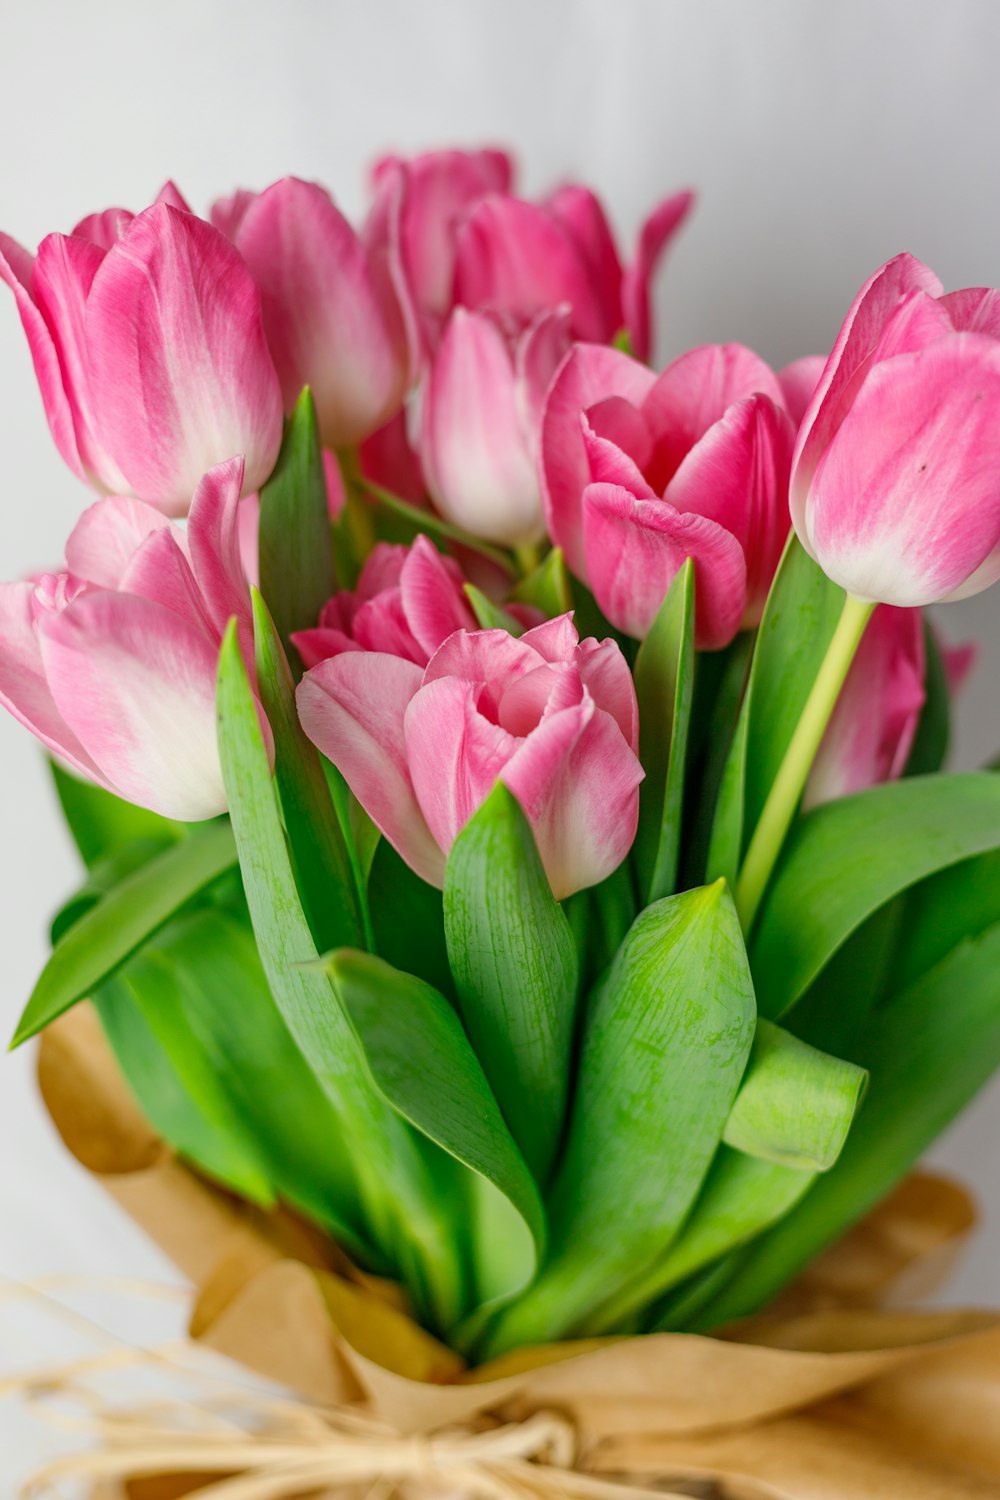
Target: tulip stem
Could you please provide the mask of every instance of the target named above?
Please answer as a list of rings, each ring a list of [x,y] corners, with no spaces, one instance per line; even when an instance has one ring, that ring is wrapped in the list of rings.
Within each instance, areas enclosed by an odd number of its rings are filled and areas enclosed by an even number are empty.
[[[523,579],[530,576],[538,569],[540,562],[540,551],[537,543],[530,542],[517,545],[514,549],[515,561]]]
[[[782,761],[753,834],[735,888],[735,901],[744,931],[748,934],[801,798],[810,771],[845,680],[875,605],[848,594],[826,653]]]

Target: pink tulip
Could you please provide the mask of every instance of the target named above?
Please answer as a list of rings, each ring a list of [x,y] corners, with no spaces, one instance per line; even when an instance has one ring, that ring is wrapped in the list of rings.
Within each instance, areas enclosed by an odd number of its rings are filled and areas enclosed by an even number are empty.
[[[545,532],[537,467],[538,432],[545,393],[569,342],[564,312],[542,313],[517,339],[508,339],[494,318],[457,308],[452,314],[430,367],[421,401],[421,457],[428,488],[439,513],[469,533],[508,546],[538,541]]]
[[[347,651],[309,670],[298,689],[299,714],[308,736],[342,771],[356,796],[386,837],[423,880],[442,886],[446,854],[458,833],[500,779],[515,794],[531,824],[550,883],[558,899],[602,880],[625,859],[635,834],[642,769],[636,755],[638,727],[635,692],[628,666],[613,641],[579,640],[568,615],[535,627],[517,639],[499,630],[455,631],[425,665],[373,651]]]
[[[426,348],[434,349],[448,312],[456,306],[502,313],[523,328],[542,313],[568,304],[573,336],[605,343],[626,329],[637,356],[650,357],[650,284],[660,260],[692,206],[693,195],[683,192],[659,203],[641,227],[633,260],[624,268],[600,200],[587,188],[573,184],[562,186],[538,204],[512,196],[512,163],[502,152],[440,152],[405,161],[397,157],[384,160],[376,170],[376,197],[368,230],[376,241],[387,242],[394,232],[380,198],[390,180],[399,181],[403,204],[398,227],[399,257],[414,304],[413,318]]]
[[[137,494],[167,514],[183,514],[203,472],[234,454],[244,453],[247,492],[256,489],[271,473],[280,444],[282,418],[279,385],[265,340],[258,293],[243,261],[223,235],[189,212],[169,183],[156,205],[135,216],[116,209],[84,219],[72,235],[49,234],[34,258],[6,235],[0,235],[0,275],[13,290],[31,350],[49,424],[62,457],[77,474],[102,492]]]
[[[637,639],[646,634],[674,576],[687,558],[693,560],[696,586],[696,640],[704,650],[727,645],[740,627],[757,624],[788,531],[787,482],[794,431],[777,378],[754,353],[740,345],[702,346],[678,358],[659,376],[623,353],[594,345],[577,345],[566,358],[549,391],[542,422],[541,469],[548,530],[575,574],[589,584],[609,621]]]
[[[900,777],[906,766],[925,699],[925,652],[922,616],[918,610],[882,606],[874,612],[851,667],[812,768],[805,796],[805,805],[814,806]]]
[[[290,411],[307,383],[313,391],[322,442],[331,449],[353,446],[385,424],[401,409],[410,381],[410,355],[404,318],[389,256],[364,244],[321,186],[286,177],[256,196],[242,193],[213,209],[215,220],[229,229],[260,290],[267,339],[278,372],[285,409]]]
[[[63,572],[0,585],[0,702],[56,754],[86,776],[128,800],[175,819],[198,820],[223,812],[226,805],[216,739],[215,690],[219,646],[228,618],[238,617],[244,657],[253,672],[251,603],[241,561],[239,501],[243,480],[243,462],[234,458],[209,471],[195,490],[186,531],[146,503],[127,497],[108,497],[86,510],[68,540]]]
[[[910,256],[901,254],[877,271],[861,289],[845,321],[801,425],[795,448],[791,486],[791,518],[803,546],[833,580],[862,600],[912,606],[972,595],[1000,578],[1000,292],[973,288],[945,295],[934,273]]]

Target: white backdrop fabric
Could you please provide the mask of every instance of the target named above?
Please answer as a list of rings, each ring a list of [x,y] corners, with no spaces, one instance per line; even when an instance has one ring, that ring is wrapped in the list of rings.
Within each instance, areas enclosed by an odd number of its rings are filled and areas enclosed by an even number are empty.
[[[381,152],[456,143],[511,143],[530,192],[567,177],[586,177],[604,196],[626,244],[647,205],[668,190],[691,184],[701,200],[657,287],[660,362],[695,342],[741,339],[778,365],[800,354],[827,351],[857,286],[880,262],[904,247],[929,262],[949,287],[1000,282],[1000,100],[994,75],[1000,47],[1000,7],[987,0],[571,0],[184,0],[138,5],[132,0],[9,0],[0,33],[0,227],[32,247],[45,234],[111,203],[142,208],[170,175],[198,209],[238,185],[258,188],[287,172],[324,181],[349,212],[360,209],[367,165]],[[171,1269],[62,1151],[38,1106],[29,1049],[0,1060],[0,1275],[19,1279],[54,1271],[168,1277]],[[47,918],[78,877],[36,744],[7,715],[0,715],[0,1032],[8,1036],[45,955]],[[48,434],[13,300],[0,288],[0,578],[52,563],[87,494],[61,463]],[[948,1296],[951,1301],[1000,1300],[1000,1185],[995,1144],[1000,1126],[1000,1082],[984,1094],[936,1148],[931,1159],[976,1183],[985,1223]],[[1000,749],[1000,593],[996,590],[941,614],[945,635],[979,642],[980,660],[960,711],[954,763],[970,767]],[[28,1459],[52,1446],[0,1407],[0,1492],[8,1494]]]

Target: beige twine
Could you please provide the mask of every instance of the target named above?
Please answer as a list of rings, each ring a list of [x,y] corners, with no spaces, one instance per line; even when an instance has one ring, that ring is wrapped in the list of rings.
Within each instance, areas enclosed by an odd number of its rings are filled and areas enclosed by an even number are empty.
[[[25,1301],[106,1346],[100,1354],[0,1379],[0,1397],[17,1395],[52,1425],[87,1439],[94,1447],[47,1463],[20,1488],[21,1500],[40,1500],[57,1494],[64,1481],[111,1482],[184,1475],[223,1476],[196,1491],[197,1500],[295,1500],[356,1494],[370,1500],[387,1500],[402,1489],[435,1500],[444,1494],[476,1500],[525,1500],[562,1495],[587,1500],[663,1500],[692,1493],[665,1487],[661,1478],[652,1489],[581,1472],[575,1428],[564,1415],[544,1409],[516,1423],[449,1428],[430,1436],[404,1435],[355,1407],[328,1409],[254,1392],[234,1376],[190,1368],[191,1344],[180,1340],[147,1349],[134,1348],[52,1297],[53,1290],[94,1287],[143,1298],[179,1298],[180,1289],[101,1278],[52,1278],[41,1283],[0,1285],[0,1301]],[[121,1408],[87,1383],[96,1377],[126,1369],[144,1370],[197,1381],[204,1388],[196,1400],[170,1396]]]

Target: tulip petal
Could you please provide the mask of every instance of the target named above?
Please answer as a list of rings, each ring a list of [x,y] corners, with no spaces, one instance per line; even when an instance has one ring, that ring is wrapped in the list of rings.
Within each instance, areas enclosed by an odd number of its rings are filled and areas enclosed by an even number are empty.
[[[616,642],[609,639],[600,642],[591,638],[582,642],[575,657],[581,680],[598,707],[611,715],[618,725],[624,738],[634,753],[639,754],[639,717],[635,684],[627,662]]]
[[[851,306],[800,425],[793,458],[790,500],[792,517],[797,533],[802,537],[802,512],[813,473],[822,455],[850,407],[852,395],[870,367],[872,354],[888,316],[914,291],[924,291],[937,298],[943,290],[940,281],[929,268],[905,252],[888,261],[865,282]]]
[[[66,566],[73,575],[101,589],[118,589],[135,552],[151,533],[169,527],[169,523],[161,512],[139,500],[126,496],[113,496],[97,501],[85,510],[68,538],[65,549]]]
[[[211,635],[213,624],[206,613],[203,600],[190,565],[179,541],[177,531],[168,525],[150,534],[137,548],[122,576],[119,587],[120,593],[136,595],[160,604]]]
[[[341,771],[359,802],[406,862],[423,879],[439,887],[443,884],[444,858],[419,807],[407,765],[404,720],[408,706],[421,685],[421,670],[414,663],[380,653],[350,651],[325,661],[305,674],[297,690],[299,716],[308,737]]]
[[[613,625],[637,639],[645,637],[674,577],[689,556],[694,564],[696,608],[696,644],[701,649],[717,649],[729,643],[739,627],[746,598],[746,568],[742,546],[729,532],[712,520],[697,515],[681,514],[665,501],[638,500],[627,490],[614,485],[591,484],[584,494],[584,529],[588,571],[597,602]]]
[[[0,233],[0,277],[12,290],[27,340],[49,427],[61,457],[80,479],[88,479],[78,448],[72,404],[64,386],[56,344],[44,318],[32,298],[33,257],[9,236]]]
[[[502,771],[501,779],[520,803],[532,828],[554,896],[559,900],[606,878],[624,859],[633,843],[638,821],[638,788],[644,774],[638,759],[625,744],[615,719],[595,707],[588,694],[578,704],[554,711],[525,739]]]
[[[611,338],[617,329],[609,324],[585,257],[559,220],[540,206],[510,197],[491,195],[481,200],[464,221],[457,234],[455,270],[455,302],[472,309],[491,308],[503,310],[526,323],[544,311],[568,302],[571,306],[574,337],[599,342]]]
[[[940,298],[940,305],[947,313],[955,330],[984,333],[1000,339],[1000,290],[989,288],[966,288],[947,294]]]
[[[387,422],[400,407],[407,386],[409,360],[402,317],[394,295],[378,285],[372,261],[355,231],[319,185],[287,177],[263,191],[246,211],[235,240],[260,289],[267,338],[279,376],[286,409],[290,411],[306,383],[312,388],[323,445],[332,449],[355,444]]]
[[[546,661],[557,662],[571,660],[576,654],[579,638],[573,619],[572,611],[544,621],[525,632],[520,638],[521,648],[528,647]]]
[[[429,490],[439,510],[450,521],[475,535],[507,546],[537,540],[542,531],[541,501],[535,467],[522,427],[516,396],[512,358],[502,335],[490,318],[456,307],[449,321],[422,396],[421,455]]]
[[[429,659],[448,637],[458,630],[476,630],[476,619],[461,590],[461,573],[452,561],[443,557],[423,533],[417,536],[404,563],[400,576],[400,590],[404,614],[410,630]]]
[[[213,465],[235,454],[246,454],[245,488],[248,493],[259,488],[272,471],[280,443],[282,422],[280,390],[265,339],[258,292],[240,256],[221,233],[193,215],[161,203],[139,214],[103,261],[95,277],[87,306],[87,331],[91,360],[91,390],[97,429],[134,489],[167,513],[184,514],[200,478]]]
[[[317,627],[312,629],[293,633],[291,639],[307,671],[324,661],[345,651],[360,651],[365,649],[338,629],[326,627]]]
[[[130,595],[100,592],[80,596],[61,613],[44,616],[39,626],[43,664],[56,706],[107,779],[121,796],[167,817],[198,821],[225,811],[226,803],[216,740],[215,691],[217,648],[208,633],[157,603]]]
[[[479,711],[479,703],[486,691],[481,685],[452,676],[427,682],[412,698],[405,715],[406,754],[416,796],[429,829],[446,854],[458,833],[488,795],[519,743],[516,737]]]
[[[664,200],[653,209],[641,227],[634,261],[624,272],[621,290],[624,323],[629,333],[633,350],[639,360],[648,361],[652,351],[650,297],[651,283],[661,259],[693,207],[695,196],[691,191],[682,191]]]
[[[203,597],[208,616],[221,636],[230,618],[234,616],[240,621],[241,645],[250,649],[248,667],[253,662],[252,621],[249,591],[244,571],[240,529],[240,497],[243,486],[243,458],[232,458],[213,467],[200,481],[192,498],[187,530],[187,537],[193,570]]]
[[[28,581],[0,582],[0,703],[47,747],[84,775],[107,787],[106,781],[57,708],[46,679],[34,618],[33,600],[34,585]]]
[[[123,234],[134,217],[133,212],[121,208],[114,207],[88,215],[75,225],[72,231],[72,237],[85,239],[103,251],[109,250]]]
[[[789,532],[788,481],[794,433],[790,418],[766,396],[753,396],[732,405],[685,457],[663,497],[679,511],[704,516],[718,523],[739,540],[746,559],[746,611],[743,623],[747,626],[757,625]]]
[[[1000,349],[994,340],[976,333],[959,333],[916,352],[899,355],[872,366],[813,475],[798,534],[829,577],[860,598],[906,606],[933,603],[965,585],[1000,542]],[[994,569],[988,568],[975,587],[985,587]]]
[[[586,581],[586,564],[583,541],[582,493],[592,479],[581,424],[581,414],[610,397],[620,397],[635,406],[640,406],[657,378],[646,366],[615,349],[580,343],[566,357],[552,383],[543,412],[540,452],[540,468],[546,521],[552,541],[563,550],[569,569]]]
[[[488,685],[492,702],[497,703],[507,687],[519,677],[549,659],[531,645],[530,638],[533,632],[525,632],[529,639],[513,637],[500,628],[473,631],[458,631],[447,639],[431,658],[423,675],[423,682],[428,683],[448,676],[475,683]]]
[[[588,412],[581,417],[581,425],[588,461],[591,482],[613,484],[628,488],[637,498],[648,499],[661,498],[650,485],[629,453],[615,442],[600,436],[593,430]],[[601,403],[605,409],[600,415],[606,418],[606,409],[609,403]]]
[[[622,268],[614,238],[601,202],[589,188],[578,184],[565,184],[549,195],[544,205],[569,232],[585,259],[592,283],[600,302],[605,327],[617,332],[625,322],[622,304]]]
[[[786,409],[796,428],[802,419],[825,367],[826,361],[824,355],[802,357],[790,363],[776,374]]]
[[[514,353],[515,397],[522,433],[533,460],[537,460],[541,419],[546,397],[554,376],[570,345],[570,310],[566,306],[539,314],[517,342]]]

